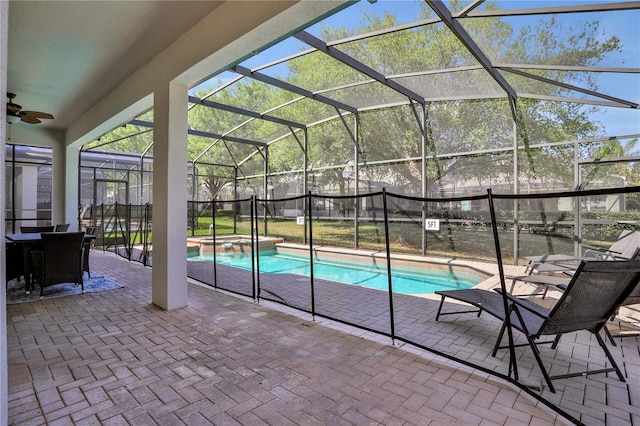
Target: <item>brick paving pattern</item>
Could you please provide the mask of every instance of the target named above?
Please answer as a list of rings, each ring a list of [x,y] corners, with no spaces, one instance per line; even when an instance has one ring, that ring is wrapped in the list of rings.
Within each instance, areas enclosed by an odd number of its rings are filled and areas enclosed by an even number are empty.
[[[548,401],[586,424],[640,425],[640,406],[631,402],[639,400],[640,368],[640,337],[625,337],[614,347],[609,348],[626,378],[626,382],[620,382],[614,373],[577,377],[555,381],[556,393],[549,392],[529,347],[515,349],[520,382],[529,385]],[[503,375],[508,375],[509,353],[505,350],[498,351],[496,358],[491,354],[501,324],[494,318],[484,313],[479,319],[475,314],[452,315],[435,322],[436,311],[439,305],[439,297],[416,297],[394,293],[393,300],[394,307],[395,335],[402,340],[431,348]],[[389,306],[389,293],[355,285],[345,285],[316,279],[314,285],[316,309],[318,314],[390,335]],[[603,352],[592,335],[586,332],[563,335],[556,351],[548,345],[539,346],[543,361],[552,375],[604,368],[608,365]],[[308,311],[312,305],[309,278],[286,274],[260,274],[261,297]],[[248,295],[251,284],[251,272],[218,264],[218,287]],[[213,266],[211,262],[189,262],[189,275],[207,283],[213,283]],[[444,311],[468,310],[469,306],[460,305],[448,298]],[[535,297],[535,302],[552,304],[561,293],[551,290],[546,299]],[[536,289],[526,284],[515,287],[515,294],[529,294]],[[640,324],[638,306],[627,309],[636,325]],[[505,266],[509,275],[519,275],[524,267]],[[488,288],[498,284],[495,277],[481,284]],[[516,343],[526,343],[524,336],[515,331]],[[619,322],[613,322],[609,326],[615,334]]]
[[[379,424],[441,425],[446,424],[567,424],[565,420],[518,389],[495,378],[422,356],[419,351],[399,349],[382,340],[376,341],[275,309],[193,284],[189,286],[189,307],[168,312],[151,305],[151,273],[148,268],[96,251],[92,255],[92,269],[123,284],[125,288],[8,306],[9,418],[11,425],[124,425],[200,425]]]

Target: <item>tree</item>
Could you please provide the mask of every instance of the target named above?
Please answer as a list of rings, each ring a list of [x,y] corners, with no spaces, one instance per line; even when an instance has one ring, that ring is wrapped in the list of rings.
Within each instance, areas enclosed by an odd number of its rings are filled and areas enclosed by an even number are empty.
[[[425,131],[428,161],[426,178],[431,190],[440,190],[453,181],[456,185],[472,182],[479,188],[500,182],[513,187],[513,155],[508,151],[514,144],[512,112],[501,88],[480,66],[475,69],[463,68],[478,65],[477,60],[443,23],[433,23],[380,36],[338,44],[338,49],[403,85],[427,96]],[[410,187],[415,195],[422,186],[421,147],[422,135],[414,111],[408,106],[395,106],[396,102],[407,101],[406,97],[377,82],[367,82],[369,78],[321,52],[314,52],[288,61],[285,74],[276,77],[311,91],[325,90],[324,96],[362,108],[386,104],[391,106],[359,113],[358,148],[361,162],[396,161],[392,166],[366,167],[366,178]],[[527,63],[592,66],[621,48],[619,39],[605,35],[597,21],[584,23],[577,27],[568,27],[552,16],[518,28],[501,17],[460,19],[464,28],[493,63],[522,64],[518,70],[549,80],[566,82],[597,91],[597,82],[589,72],[546,69],[527,69]],[[590,117],[594,109],[576,103],[519,98],[517,102],[517,145],[525,149],[518,155],[519,181],[542,181],[571,188],[573,180],[573,148],[569,146],[531,147],[546,142],[561,142],[593,137],[601,132],[601,126]],[[199,105],[189,112],[189,125],[194,128],[263,143],[278,140],[269,147],[269,172],[298,171],[302,169],[304,153],[293,136],[277,139],[292,131],[285,126]],[[294,102],[298,95],[249,78],[244,78],[210,97],[214,101],[258,112],[266,112],[304,125],[338,114],[333,107],[314,100],[304,99]],[[346,126],[340,118],[308,128],[308,159],[312,170],[329,167],[313,175],[326,188],[333,185],[342,194],[346,189],[341,167],[355,157],[353,116],[341,110]],[[190,136],[188,157],[204,164],[222,164],[236,167],[241,178],[257,176],[263,172],[265,151],[261,146]],[[323,27],[321,37],[328,42],[395,26],[398,19],[389,13],[377,17],[363,9],[358,29]],[[501,74],[518,93],[530,93],[548,98],[573,96],[571,89],[502,70]],[[420,19],[434,18],[435,14],[426,3],[421,3]],[[288,185],[297,178],[271,178],[276,185]],[[451,0],[447,5],[453,10],[461,10],[466,2]],[[211,174],[210,182],[205,184],[213,191],[220,186]],[[496,2],[484,2],[486,10],[497,9]],[[422,115],[422,107],[415,104],[418,116]]]
[[[531,63],[592,65],[620,47],[617,37],[602,37],[598,22],[588,22],[580,29],[564,28],[554,19],[543,21],[536,26],[523,27],[518,34],[503,19],[465,20],[464,26],[487,56],[497,63]],[[475,59],[455,36],[442,24],[431,24],[416,30],[407,30],[358,42],[339,45],[341,50],[386,75],[398,74],[413,71],[445,69],[477,64]],[[505,100],[431,102],[427,107],[427,142],[431,153],[442,154],[481,151],[511,147],[513,138],[511,112]],[[574,140],[596,135],[600,127],[590,119],[590,111],[577,104],[520,99],[518,103],[519,117],[519,145],[524,146],[535,143]],[[367,113],[376,117],[368,122],[362,113],[361,145],[369,160],[420,158],[420,132],[414,115],[409,108],[389,108],[379,111]],[[480,99],[496,91],[496,83],[481,70],[431,75],[396,80],[411,88],[416,87],[434,96],[477,95]],[[511,156],[495,156],[489,161],[483,155],[452,157],[430,162],[428,179],[435,183],[450,175],[460,182],[472,179],[482,182],[513,168]],[[566,161],[572,161],[572,153],[564,147],[528,151],[521,161],[522,177],[568,183],[573,179],[572,172],[559,175],[558,170],[568,170]],[[353,81],[348,72],[336,67],[324,54],[296,59],[290,66],[290,81],[295,84],[322,78],[329,74],[335,86]],[[508,80],[518,91],[549,96],[570,96],[569,89],[516,75],[509,75]],[[350,141],[344,137],[333,137],[324,131],[322,140],[311,139],[313,144],[322,146],[321,154],[324,165],[336,163],[336,152],[344,156],[346,147],[350,148]],[[544,70],[534,72],[541,77],[580,84],[591,90],[597,89],[595,81],[586,73]],[[365,11],[362,20],[364,24],[355,32],[365,33],[393,26],[396,18],[392,15],[372,16]],[[422,177],[416,160],[409,160],[406,167],[398,167],[393,170],[414,187],[419,187]],[[386,94],[380,85],[367,85],[355,95],[343,96],[350,100]],[[334,40],[353,35],[344,28],[327,28],[323,29],[323,39]],[[422,18],[429,18],[434,15],[425,3]],[[450,2],[451,9],[461,9],[459,2]],[[490,2],[486,9],[496,8]]]
[[[606,162],[600,163],[599,160],[616,159],[624,158],[634,151],[637,145],[638,139],[633,139],[624,145],[618,140],[609,140],[597,143],[589,144],[582,149],[582,156],[596,160],[592,165],[584,166],[582,177],[581,187],[584,189],[595,186],[619,186],[622,181],[626,185],[636,185],[640,184],[640,179],[637,173],[637,164],[634,162],[616,162],[610,163]],[[611,182],[613,180],[618,182]]]

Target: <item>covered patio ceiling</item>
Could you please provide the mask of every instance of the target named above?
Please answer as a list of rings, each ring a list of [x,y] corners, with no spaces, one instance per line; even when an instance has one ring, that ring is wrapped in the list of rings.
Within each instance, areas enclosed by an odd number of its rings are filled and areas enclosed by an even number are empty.
[[[129,76],[152,59],[203,18],[224,3],[220,1],[133,1],[129,2],[51,1],[10,1],[9,6],[8,66],[7,91],[17,94],[15,101],[26,109],[48,112],[54,116],[54,120],[43,120],[39,128],[64,130],[121,84]]]
[[[237,61],[343,5],[343,0],[314,2],[284,1],[167,1],[163,0],[117,1],[13,1],[3,4],[7,17],[7,75],[5,91],[17,95],[13,101],[25,110],[43,111],[55,117],[34,125],[18,122],[8,128],[8,135],[13,143],[49,146],[57,141],[78,146],[128,121],[153,105],[149,94],[164,81],[173,79],[189,86],[195,85]]]

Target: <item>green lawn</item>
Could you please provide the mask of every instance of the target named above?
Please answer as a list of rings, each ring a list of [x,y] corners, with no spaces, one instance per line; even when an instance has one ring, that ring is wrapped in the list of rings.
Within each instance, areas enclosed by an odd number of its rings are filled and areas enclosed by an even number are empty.
[[[439,232],[426,232],[426,255],[433,256],[455,258],[469,258],[490,261],[496,261],[495,247],[491,228],[483,225],[473,227],[457,225],[448,226],[444,224]],[[354,223],[352,219],[340,220],[317,219],[312,221],[314,245],[354,248]],[[573,253],[573,242],[565,236],[524,232],[519,235],[520,257],[549,253]],[[422,230],[419,222],[389,222],[390,249],[391,253],[421,254],[422,238]],[[358,229],[359,249],[385,252],[385,232],[384,223],[375,223],[363,220],[359,224]],[[297,224],[295,219],[269,218],[267,222],[267,235],[274,237],[284,238],[286,242],[303,243],[305,227]],[[503,259],[507,263],[513,263],[513,232],[506,230],[499,233]],[[234,221],[231,215],[218,215],[216,219],[215,235],[234,234]],[[212,217],[199,217],[194,235],[199,236],[209,235]],[[251,220],[243,215],[236,222],[235,234],[251,235]],[[132,232],[129,237],[132,244],[140,244],[144,240],[139,233]],[[610,246],[610,242],[601,241],[588,241],[590,245]],[[264,235],[264,222],[258,220],[258,233]],[[118,231],[118,245],[124,244],[125,236]],[[152,242],[152,232],[146,241]],[[193,235],[190,228],[187,236]],[[106,235],[112,239],[116,235]]]
[[[427,232],[427,255],[440,257],[467,258],[490,261],[496,260],[494,239],[491,228],[473,229],[452,226],[451,228],[443,227],[439,233]],[[313,220],[313,245],[332,246],[346,248],[354,248],[354,225],[352,220],[321,220]],[[391,253],[421,254],[422,234],[419,224],[409,222],[399,223],[389,223],[390,249]],[[573,246],[570,239],[558,236],[524,233],[520,235],[520,257],[551,252],[562,253],[573,253]],[[383,223],[360,222],[358,229],[360,249],[385,252],[385,231]],[[286,242],[302,243],[305,226],[297,225],[295,219],[269,219],[267,223],[268,236],[284,238]],[[513,262],[513,233],[509,231],[499,233],[504,262]],[[233,217],[219,215],[216,219],[216,235],[229,234],[233,233]],[[201,218],[195,235],[208,235],[211,218]],[[236,224],[238,234],[250,235],[250,220],[244,218]],[[260,219],[258,227],[261,236],[264,232],[263,223]]]

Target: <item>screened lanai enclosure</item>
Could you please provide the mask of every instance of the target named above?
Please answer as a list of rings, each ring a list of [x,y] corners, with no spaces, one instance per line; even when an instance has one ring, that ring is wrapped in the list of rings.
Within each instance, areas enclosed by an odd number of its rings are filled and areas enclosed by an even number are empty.
[[[335,14],[234,64],[191,90],[189,100],[189,173],[187,189],[197,208],[189,208],[191,234],[209,233],[211,211],[201,202],[246,199],[283,200],[275,211],[264,210],[271,219],[303,217],[306,206],[301,196],[310,193],[332,197],[357,196],[383,191],[423,198],[455,198],[485,194],[488,187],[496,194],[525,194],[634,187],[640,182],[637,176],[640,84],[637,23],[639,2],[439,2],[384,1],[351,3]],[[149,111],[82,149],[81,220],[96,220],[96,207],[103,204],[152,204],[153,111]],[[519,220],[549,222],[554,215],[574,224],[584,212],[592,220],[636,210],[640,201],[633,192],[623,196],[600,194],[573,204],[554,200],[519,202]],[[311,208],[320,218],[373,217],[381,207],[365,197],[356,203],[331,198],[318,200]],[[442,207],[451,217],[487,209],[481,201],[452,201]],[[220,212],[235,214],[226,203]]]
[[[210,285],[257,299],[266,299],[415,344],[507,378],[514,378],[510,360],[516,355],[521,376],[541,377],[528,353],[490,355],[500,322],[465,314],[435,323],[436,290],[512,283],[508,277],[522,272],[532,256],[553,254],[581,258],[612,247],[624,236],[640,230],[640,110],[640,2],[546,1],[365,1],[345,4],[332,15],[212,73],[211,79],[190,90],[187,189],[189,275]],[[98,244],[146,264],[152,264],[153,111],[148,111],[81,149],[80,224],[99,226]],[[554,394],[546,386],[524,388],[576,422],[611,421],[607,414],[584,413],[557,395],[594,384],[593,378],[561,379]],[[571,351],[543,352],[556,370],[573,370]],[[632,306],[621,313],[617,324],[624,330],[640,326],[640,311]],[[570,262],[540,270],[567,278],[575,267]],[[638,366],[626,370],[627,382],[640,381]],[[595,382],[606,392],[624,383]],[[640,422],[640,414],[630,409],[628,422]],[[616,258],[637,256],[635,251],[612,253]]]

